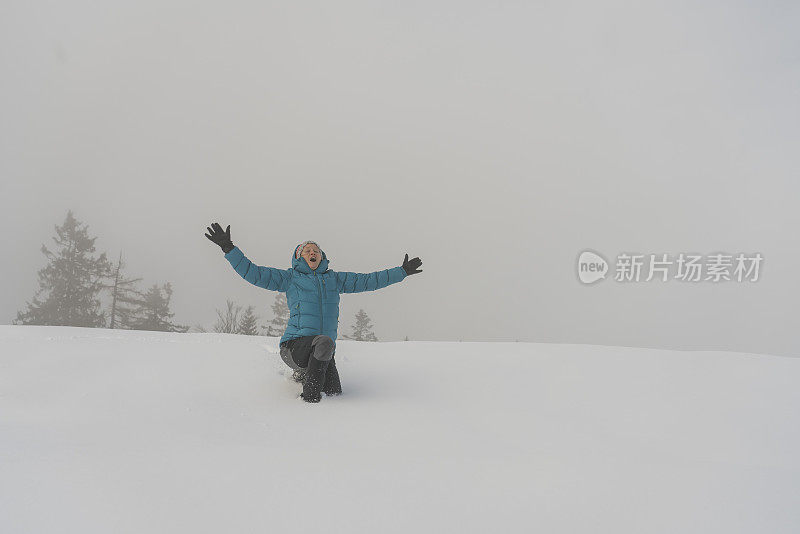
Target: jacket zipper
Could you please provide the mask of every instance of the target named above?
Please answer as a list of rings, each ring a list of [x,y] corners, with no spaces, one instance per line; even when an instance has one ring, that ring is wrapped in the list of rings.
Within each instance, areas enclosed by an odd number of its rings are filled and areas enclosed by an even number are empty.
[[[324,334],[324,321],[322,301],[322,287],[320,282],[320,278],[318,276],[315,271],[314,275],[317,279],[319,292],[319,301],[320,315],[321,325],[320,334]]]

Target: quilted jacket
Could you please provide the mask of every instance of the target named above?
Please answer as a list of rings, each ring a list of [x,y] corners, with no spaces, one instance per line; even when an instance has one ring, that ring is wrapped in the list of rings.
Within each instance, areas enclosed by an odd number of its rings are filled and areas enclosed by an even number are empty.
[[[290,313],[288,325],[279,343],[307,335],[327,335],[335,341],[337,337],[340,294],[373,291],[401,281],[407,276],[405,270],[400,266],[370,273],[338,272],[328,268],[329,262],[325,252],[321,249],[322,258],[316,270],[311,269],[304,257],[295,258],[295,248],[292,252],[291,268],[285,270],[253,264],[236,245],[225,257],[239,275],[252,284],[268,290],[285,292]]]

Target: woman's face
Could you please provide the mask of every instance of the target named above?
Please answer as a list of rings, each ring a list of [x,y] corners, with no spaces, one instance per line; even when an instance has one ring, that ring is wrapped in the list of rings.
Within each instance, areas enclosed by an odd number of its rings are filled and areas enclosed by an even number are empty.
[[[319,249],[316,245],[310,243],[306,244],[301,253],[301,257],[305,258],[306,261],[312,270],[316,270],[321,260],[321,253]]]

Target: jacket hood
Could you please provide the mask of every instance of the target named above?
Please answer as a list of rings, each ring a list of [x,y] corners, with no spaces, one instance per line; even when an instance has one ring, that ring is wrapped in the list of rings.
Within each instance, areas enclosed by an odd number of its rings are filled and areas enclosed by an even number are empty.
[[[295,256],[296,249],[303,243],[299,243],[292,251],[291,258],[291,265],[293,269],[299,272],[310,274],[315,272],[319,274],[326,272],[328,269],[328,259],[323,249],[317,245],[319,247],[322,257],[316,270],[311,268],[303,257],[297,258]]]

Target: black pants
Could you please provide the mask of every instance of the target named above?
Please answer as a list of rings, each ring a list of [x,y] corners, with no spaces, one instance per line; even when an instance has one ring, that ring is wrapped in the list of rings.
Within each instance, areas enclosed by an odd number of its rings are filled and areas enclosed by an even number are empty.
[[[280,354],[283,361],[294,370],[307,368],[309,360],[312,356],[321,361],[331,360],[335,352],[335,345],[333,341],[329,336],[323,335],[311,335],[297,338],[286,341],[280,344]]]

